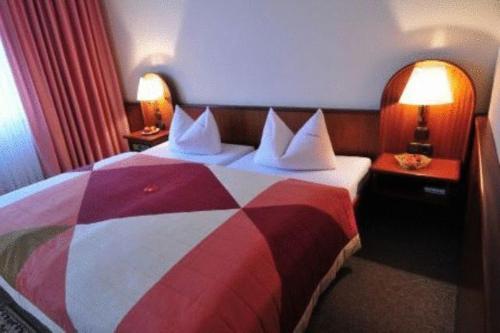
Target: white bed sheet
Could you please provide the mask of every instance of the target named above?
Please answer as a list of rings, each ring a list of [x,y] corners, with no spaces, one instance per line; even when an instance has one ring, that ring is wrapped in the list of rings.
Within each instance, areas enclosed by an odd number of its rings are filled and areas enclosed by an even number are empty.
[[[346,188],[349,192],[352,201],[355,201],[358,195],[359,186],[369,171],[372,162],[369,158],[354,156],[348,156],[336,155],[336,168],[333,170],[307,171],[294,171],[268,167],[257,164],[254,161],[255,151],[246,155],[234,162],[228,165],[229,168],[233,168],[248,171],[292,178],[323,184],[339,187]]]
[[[141,153],[158,157],[176,159],[184,160],[192,162],[207,164],[226,165],[255,150],[252,146],[238,145],[222,143],[222,151],[218,154],[210,155],[188,154],[177,152],[170,149],[168,141],[146,150]]]

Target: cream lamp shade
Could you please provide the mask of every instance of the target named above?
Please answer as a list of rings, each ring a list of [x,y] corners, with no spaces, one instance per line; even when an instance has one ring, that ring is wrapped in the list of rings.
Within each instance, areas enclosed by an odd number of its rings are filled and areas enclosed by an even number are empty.
[[[139,81],[137,95],[137,101],[154,101],[159,99],[163,96],[164,88],[162,82],[158,79],[154,77],[141,77]]]
[[[424,66],[420,67],[417,65],[413,70],[398,103],[412,105],[436,105],[453,103],[453,97],[446,69],[444,66]]]

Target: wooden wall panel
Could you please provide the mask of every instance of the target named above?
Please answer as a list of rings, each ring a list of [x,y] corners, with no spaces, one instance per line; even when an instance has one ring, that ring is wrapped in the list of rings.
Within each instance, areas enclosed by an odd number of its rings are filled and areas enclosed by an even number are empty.
[[[355,110],[323,109],[328,129],[333,145],[336,154],[375,157],[379,151],[379,113],[374,110]],[[210,106],[218,124],[222,139],[225,142],[258,146],[267,114],[268,107],[224,106]],[[309,108],[277,107],[273,108],[294,133],[302,126],[317,109]],[[194,118],[200,115],[204,110],[204,106],[192,105],[182,105],[183,109]]]
[[[500,200],[500,166],[498,162],[493,135],[488,119],[484,116],[476,117],[474,144],[470,170],[467,217],[464,233],[462,276],[458,291],[456,321],[456,332],[500,332],[500,227],[500,209],[498,204]]]
[[[375,110],[365,110],[323,109],[329,132],[336,154],[368,156],[374,158],[379,152],[379,112]],[[259,144],[268,109],[267,107],[238,106],[210,106],[213,112],[219,127],[223,142],[250,145],[257,147]],[[311,108],[305,108],[279,107],[274,109],[293,131],[298,130],[317,109]],[[127,115],[129,119],[131,130],[141,129],[143,125],[140,121],[140,105],[136,103],[126,103]],[[195,119],[204,111],[205,106],[184,104],[183,109]]]
[[[458,159],[464,162],[469,144],[469,138],[475,106],[475,90],[472,82],[468,75],[456,65],[446,62],[434,60],[428,62],[438,62],[444,65],[447,70],[454,99],[452,104],[434,106],[428,107],[427,119],[430,132],[430,141],[434,147],[434,157]],[[383,92],[381,103],[381,150],[385,152],[400,153],[406,151],[407,144],[413,140],[413,135],[417,122],[418,106],[398,104],[399,99],[407,83],[415,64],[410,64],[399,71],[390,79]]]
[[[170,124],[173,114],[173,101],[171,93],[169,87],[161,76],[155,73],[146,73],[141,77],[148,78],[158,79],[163,87],[163,96],[155,102],[140,102],[141,106],[142,114],[144,121],[144,126],[155,126],[157,121],[155,113],[157,108],[160,112],[162,120],[165,124]]]
[[[132,132],[140,130],[144,128],[145,124],[142,110],[141,109],[141,104],[137,102],[126,102],[125,105],[126,114],[129,125],[130,131]]]

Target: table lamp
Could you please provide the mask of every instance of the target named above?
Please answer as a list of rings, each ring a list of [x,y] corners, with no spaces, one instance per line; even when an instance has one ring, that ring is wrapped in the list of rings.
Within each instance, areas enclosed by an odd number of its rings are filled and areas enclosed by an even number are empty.
[[[151,103],[155,110],[156,125],[159,129],[163,129],[165,127],[158,104],[158,100],[163,97],[164,93],[164,89],[162,81],[155,76],[150,76],[146,75],[141,77],[139,81],[137,95],[137,100],[139,101]]]
[[[419,109],[417,126],[414,133],[414,142],[409,143],[408,148],[408,153],[416,153],[428,155],[432,155],[432,145],[428,142],[429,136],[429,130],[427,126],[426,114],[429,106],[436,105],[440,105],[453,103],[453,98],[446,68],[442,65],[417,65],[413,70],[398,103],[410,105],[417,105]]]

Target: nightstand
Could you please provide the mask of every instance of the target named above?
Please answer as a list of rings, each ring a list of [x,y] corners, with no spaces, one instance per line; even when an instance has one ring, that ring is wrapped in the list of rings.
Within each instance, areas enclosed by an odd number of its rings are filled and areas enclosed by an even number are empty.
[[[124,136],[128,141],[130,150],[140,152],[164,142],[167,141],[169,132],[168,130],[162,130],[156,134],[150,135],[143,135],[141,129],[140,131],[136,131]]]
[[[438,204],[449,204],[459,183],[460,177],[460,161],[458,160],[433,158],[429,166],[425,168],[417,170],[406,170],[401,168],[395,159],[394,154],[384,153],[373,163],[371,168],[372,174],[372,182],[374,193],[386,196]]]

